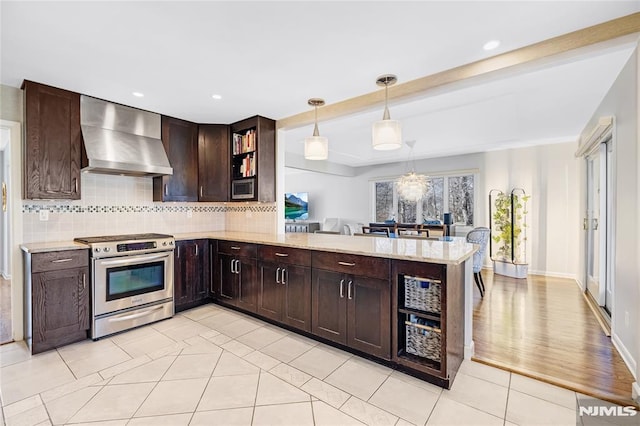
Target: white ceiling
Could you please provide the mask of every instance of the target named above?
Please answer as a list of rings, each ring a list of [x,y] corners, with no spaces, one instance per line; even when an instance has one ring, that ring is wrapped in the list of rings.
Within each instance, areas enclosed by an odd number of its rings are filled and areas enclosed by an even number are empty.
[[[376,77],[387,72],[397,74],[401,83],[639,11],[640,0],[619,1],[530,1],[296,2],[157,2],[151,1],[129,2],[0,2],[1,26],[0,83],[18,88],[24,78],[200,123],[228,123],[256,114],[278,119],[308,110],[307,99],[322,96],[328,104],[377,90]],[[402,120],[404,140],[416,140],[416,158],[503,148],[513,146],[575,140],[635,47],[634,43],[552,63],[545,67],[482,82],[470,87],[391,106],[391,118]],[[370,148],[370,123],[381,118],[382,111],[377,110],[320,124],[320,133],[330,139],[330,161],[354,166],[406,160],[407,150],[377,153]],[[287,151],[302,154],[302,139],[312,131],[309,126],[286,132]],[[501,47],[489,53],[481,48],[490,39],[501,39]],[[133,90],[145,93],[143,99],[132,96]],[[222,100],[211,99],[213,93],[221,94]]]

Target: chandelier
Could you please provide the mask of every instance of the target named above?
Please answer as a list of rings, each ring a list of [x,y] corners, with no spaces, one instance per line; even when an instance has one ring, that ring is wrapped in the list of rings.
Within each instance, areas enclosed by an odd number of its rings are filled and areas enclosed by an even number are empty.
[[[410,201],[418,201],[425,195],[428,187],[427,176],[416,173],[412,157],[413,148],[415,144],[415,141],[407,141],[406,143],[410,148],[409,158],[408,162],[411,167],[411,171],[401,176],[397,182],[397,190],[400,197]]]

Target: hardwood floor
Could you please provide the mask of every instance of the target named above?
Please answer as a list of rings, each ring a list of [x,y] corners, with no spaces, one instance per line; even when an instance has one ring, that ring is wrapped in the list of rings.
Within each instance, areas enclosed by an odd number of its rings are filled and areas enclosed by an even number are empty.
[[[474,360],[541,380],[579,392],[624,405],[632,405],[631,390],[634,379],[610,339],[604,333],[574,280],[530,275],[527,279],[517,279],[496,275],[484,269],[482,273],[486,288],[485,298],[481,298],[478,291],[474,288],[474,311],[473,336],[475,344]]]
[[[11,281],[7,280],[0,276],[0,344],[1,344],[13,341],[11,330]]]

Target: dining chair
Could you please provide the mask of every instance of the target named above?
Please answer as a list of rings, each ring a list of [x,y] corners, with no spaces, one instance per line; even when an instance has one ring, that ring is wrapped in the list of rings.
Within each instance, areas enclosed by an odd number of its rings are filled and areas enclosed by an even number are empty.
[[[476,227],[469,232],[466,237],[467,242],[479,245],[479,250],[474,253],[473,258],[473,270],[475,282],[480,292],[481,297],[484,297],[485,289],[484,283],[481,274],[485,252],[490,236],[490,232],[489,228],[483,227]]]
[[[389,237],[390,235],[389,229],[384,227],[379,227],[363,226],[362,229],[362,233],[365,234],[373,234],[379,237]]]

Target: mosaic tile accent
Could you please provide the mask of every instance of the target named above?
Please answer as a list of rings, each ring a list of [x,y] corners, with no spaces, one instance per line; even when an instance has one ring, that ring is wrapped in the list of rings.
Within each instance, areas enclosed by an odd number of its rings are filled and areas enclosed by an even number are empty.
[[[22,213],[38,213],[42,210],[48,210],[53,213],[185,213],[190,210],[194,213],[216,213],[239,212],[252,212],[263,213],[276,212],[276,208],[275,204],[264,204],[236,206],[232,205],[204,206],[186,206],[164,205],[144,205],[140,206],[122,205],[113,205],[109,206],[101,205],[90,205],[48,204],[44,205],[40,204],[23,204],[22,209]]]

